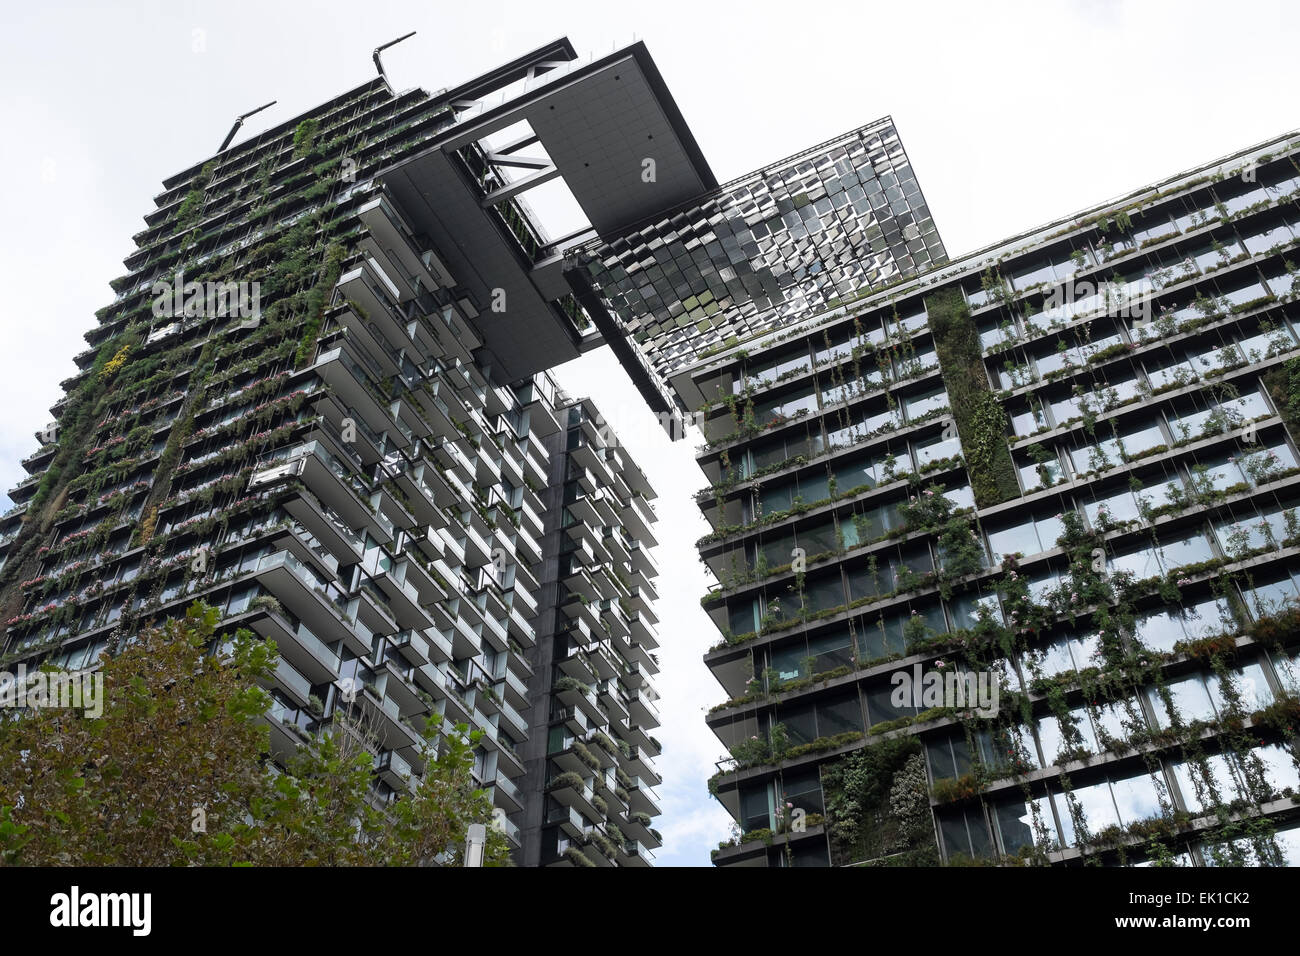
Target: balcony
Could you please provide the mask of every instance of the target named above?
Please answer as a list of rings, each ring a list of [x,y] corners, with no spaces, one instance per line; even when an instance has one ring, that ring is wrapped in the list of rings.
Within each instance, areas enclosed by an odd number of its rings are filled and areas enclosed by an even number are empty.
[[[433,621],[421,602],[420,596],[415,587],[406,580],[407,566],[412,562],[398,562],[386,570],[381,570],[369,579],[377,584],[387,599],[387,606],[400,629],[422,629],[432,625]]]
[[[330,682],[337,679],[340,662],[338,655],[333,652],[304,624],[285,611],[275,611],[253,620],[249,626],[261,636],[275,641],[281,657],[313,685]]]
[[[563,805],[552,807],[547,814],[546,824],[558,824],[562,832],[572,840],[581,841],[584,837],[586,822],[578,811],[571,806]]]
[[[533,400],[525,405],[528,416],[528,429],[529,433],[540,438],[544,438],[556,433],[561,427],[549,402],[543,396],[540,390],[533,387]]]
[[[588,719],[585,712],[575,707],[558,707],[553,712],[551,723],[562,723],[574,736],[583,736],[594,729],[592,722]]]
[[[352,347],[365,352],[374,362],[381,377],[391,377],[399,374],[402,367],[402,351],[410,347],[409,340],[394,342],[388,340],[376,324],[368,319],[369,312],[361,306],[350,302],[337,311],[334,316],[347,333],[349,343]]]
[[[595,672],[587,655],[580,649],[576,647],[571,647],[567,655],[561,660],[557,662],[559,668],[565,675],[585,684],[595,683],[596,677]]]
[[[530,703],[530,697],[526,681],[518,675],[511,669],[507,667],[497,683],[500,695],[506,700],[513,701],[516,707],[527,707]]]
[[[499,727],[509,733],[512,738],[517,741],[526,741],[529,737],[529,726],[525,719],[508,700],[502,698],[499,703],[500,714]]]
[[[373,241],[396,266],[400,266],[405,275],[419,280],[428,290],[451,285],[450,272],[432,250],[419,250],[411,238],[413,232],[405,223],[400,213],[390,202],[386,193],[382,192],[379,196],[360,207],[356,213],[368,230]]]
[[[273,470],[296,465],[303,482],[325,509],[339,516],[345,528],[365,528],[381,543],[391,543],[394,531],[392,523],[385,517],[372,511],[367,502],[369,494],[364,477],[331,452],[320,441],[311,441],[289,452],[287,462],[273,466]],[[266,472],[255,472],[250,480],[250,487],[263,476]]]
[[[355,563],[361,559],[363,552],[363,539],[350,528],[342,517],[322,504],[312,492],[304,489],[300,494],[285,501],[283,507],[305,530],[317,539],[343,564]]]
[[[647,847],[634,840],[627,840],[620,848],[620,856],[619,861],[622,865],[630,867],[649,867],[653,865],[654,855]]]
[[[397,790],[413,789],[413,772],[410,763],[394,751],[388,750],[376,755],[374,763],[374,771],[387,784]]]
[[[661,811],[659,805],[657,795],[650,786],[639,778],[633,778],[633,787],[629,788],[629,808],[631,812],[637,812],[646,814],[652,817],[659,815]]]
[[[599,689],[598,700],[611,721],[621,724],[626,723],[629,715],[627,707],[624,703],[622,691],[617,682],[613,680],[602,682]]]
[[[625,526],[631,531],[633,536],[644,545],[652,547],[659,544],[652,531],[652,527],[657,518],[647,502],[639,496],[635,496],[630,499],[628,506],[621,511]]]
[[[389,640],[401,653],[405,660],[416,666],[429,663],[429,643],[420,632],[410,629],[405,629],[392,636]]]
[[[596,448],[589,444],[581,444],[570,451],[570,456],[577,464],[593,473],[598,487],[610,487],[613,483],[613,476],[604,459]]]
[[[275,596],[292,614],[294,619],[327,644],[342,640],[358,654],[369,653],[370,643],[358,629],[346,611],[348,601],[335,584],[304,564],[289,551],[281,550],[261,558],[252,572],[264,589]]]
[[[525,801],[522,793],[518,786],[509,778],[498,774],[493,785],[493,804],[507,813],[513,813],[518,812],[524,808]]]
[[[382,692],[367,686],[358,691],[351,687],[355,695],[355,701],[345,706],[356,719],[375,733],[381,747],[394,750],[423,745],[422,738],[401,719],[399,706],[393,698],[381,696]],[[349,692],[349,688],[339,688],[345,695]]]
[[[543,488],[549,484],[549,460],[544,450],[531,443],[526,454],[527,475],[531,477],[536,487]]]
[[[662,784],[662,778],[655,769],[651,761],[652,757],[648,749],[636,746],[631,746],[625,762],[625,769],[635,777],[646,779],[653,787]]]
[[[494,815],[492,825],[503,833],[514,849],[520,849],[522,846],[521,828],[507,817],[499,815]]]
[[[658,565],[648,547],[644,546],[639,540],[633,539],[629,542],[632,562],[637,571],[649,578],[657,577],[659,573]]]
[[[530,647],[536,645],[536,633],[532,622],[522,613],[518,607],[512,605],[508,619],[508,634],[523,646]]]
[[[603,818],[593,803],[595,794],[590,783],[579,775],[572,772],[566,772],[552,778],[548,785],[547,790],[558,803],[576,810],[588,819],[598,819]]]
[[[340,277],[337,286],[346,301],[359,305],[367,322],[372,323],[377,333],[395,348],[407,349],[418,355],[418,350],[411,338],[407,328],[415,321],[407,318],[398,304],[401,298],[401,289],[392,279],[379,261],[371,257],[364,257],[359,264]]]
[[[355,420],[365,421],[372,434],[386,434],[393,449],[406,447],[410,443],[391,414],[392,398],[384,393],[377,383],[380,373],[367,371],[346,347],[341,346],[318,356],[313,368],[344,406],[357,413]]]
[[[570,570],[562,578],[565,584],[572,593],[580,596],[584,604],[599,600],[600,594],[595,582],[588,569],[580,565],[571,565]]]
[[[639,689],[629,695],[628,708],[631,720],[639,726],[655,728],[660,725],[659,711],[644,689]]]
[[[609,681],[623,674],[624,668],[604,643],[599,643],[589,649],[589,655],[597,677],[603,681]]]

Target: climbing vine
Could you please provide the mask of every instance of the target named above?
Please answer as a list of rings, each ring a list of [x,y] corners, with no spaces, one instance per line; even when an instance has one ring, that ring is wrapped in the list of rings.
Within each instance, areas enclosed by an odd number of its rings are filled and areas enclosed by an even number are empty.
[[[929,296],[925,302],[946,389],[964,451],[976,503],[983,508],[1019,495],[1019,487],[1006,436],[1008,422],[1004,410],[989,386],[977,333],[964,298],[958,290],[950,290]]]

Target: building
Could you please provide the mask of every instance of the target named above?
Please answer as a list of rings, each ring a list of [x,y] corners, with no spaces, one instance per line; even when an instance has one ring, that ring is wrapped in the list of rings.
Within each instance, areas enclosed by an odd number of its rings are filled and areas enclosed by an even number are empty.
[[[946,261],[946,254],[894,123],[888,116],[737,179],[689,202],[616,233],[593,239],[571,254],[583,263],[599,302],[592,312],[608,312],[618,333],[606,337],[636,341],[661,381],[694,360],[698,354],[716,351]]]
[[[554,639],[539,646],[533,665],[552,676],[547,695],[535,701],[531,725],[540,729],[525,753],[532,791],[545,790],[546,800],[530,802],[523,821],[526,851],[522,865],[648,865],[662,840],[651,824],[660,811],[655,787],[663,781],[653,765],[662,748],[651,732],[661,724],[652,681],[658,671],[654,581],[659,569],[649,550],[655,546],[653,492],[638,466],[626,455],[592,403],[586,399],[560,406],[561,429],[547,443],[553,470],[543,496],[548,514],[561,517],[548,523],[543,574],[545,611],[538,625]]]
[[[414,722],[431,711],[481,731],[473,776],[492,792],[498,820],[521,861],[647,865],[656,846],[655,693],[653,490],[587,401],[565,397],[547,370],[599,343],[561,274],[562,246],[547,239],[520,194],[578,167],[573,191],[600,216],[639,216],[708,185],[676,131],[681,122],[641,45],[577,67],[572,46],[561,40],[451,90],[395,92],[381,76],[209,158],[166,180],[130,255],[59,403],[0,526],[4,662],[86,669],[141,627],[202,600],[221,609],[228,627],[249,627],[280,647],[270,720],[275,753],[282,756],[346,711],[362,727],[374,757],[376,801],[392,801],[419,776],[428,754]],[[660,140],[660,184],[619,210],[599,198],[619,185],[618,145],[647,127],[576,137],[562,125],[621,95],[637,101]],[[512,143],[484,144],[530,120],[538,130]],[[540,163],[524,154],[540,134],[552,158]]]
[[[737,836],[713,853],[716,865],[913,865],[979,861],[1300,865],[1297,633],[1300,563],[1296,243],[1300,235],[1300,135],[1290,133],[825,310],[677,365],[670,382],[679,401],[704,421],[698,461],[710,484],[697,498],[713,529],[698,548],[720,584],[702,599],[721,636],[705,659],[728,697],[706,719],[729,752],[709,787],[736,820]]]

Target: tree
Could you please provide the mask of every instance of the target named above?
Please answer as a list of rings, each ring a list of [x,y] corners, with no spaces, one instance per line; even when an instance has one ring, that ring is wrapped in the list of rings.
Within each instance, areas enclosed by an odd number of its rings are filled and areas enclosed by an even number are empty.
[[[196,603],[182,619],[171,619],[129,641],[121,653],[103,659],[102,714],[76,707],[9,711],[0,722],[0,863],[32,865],[415,865],[458,862],[469,823],[491,821],[491,801],[472,781],[474,735],[463,724],[442,733],[438,720],[429,720],[425,729],[425,773],[413,792],[384,807],[372,805],[370,733],[364,722],[338,712],[331,728],[301,747],[283,769],[272,765],[265,714],[272,700],[257,682],[267,680],[278,662],[274,645],[245,630],[217,638],[217,611]],[[509,859],[504,837],[490,826],[486,863],[503,864]]]

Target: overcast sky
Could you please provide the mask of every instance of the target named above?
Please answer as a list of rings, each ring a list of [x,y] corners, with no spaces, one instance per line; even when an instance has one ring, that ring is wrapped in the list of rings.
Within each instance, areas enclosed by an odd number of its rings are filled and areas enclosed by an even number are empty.
[[[24,474],[17,462],[37,447],[32,432],[46,423],[97,309],[112,301],[110,288],[162,180],[214,152],[236,116],[275,98],[279,105],[251,120],[240,139],[294,116],[373,76],[372,48],[413,29],[419,34],[384,55],[396,89],[448,87],[565,34],[581,54],[604,54],[637,38],[645,41],[719,181],[728,180],[886,114],[892,114],[951,257],[1300,126],[1300,111],[1283,106],[1293,86],[1300,4],[1260,2],[893,3],[545,2],[259,2],[74,3],[49,0],[17,6],[10,0],[0,34],[1,199],[0,272],[6,294],[0,321],[0,488],[11,488]],[[700,660],[717,635],[697,605],[707,583],[692,544],[706,529],[688,496],[703,484],[690,441],[669,444],[616,364],[603,350],[559,370],[569,391],[594,398],[659,492],[662,731],[662,865],[708,865],[708,849],[726,836],[728,817],[708,796],[705,783],[723,749],[703,723],[704,712],[724,696]]]

